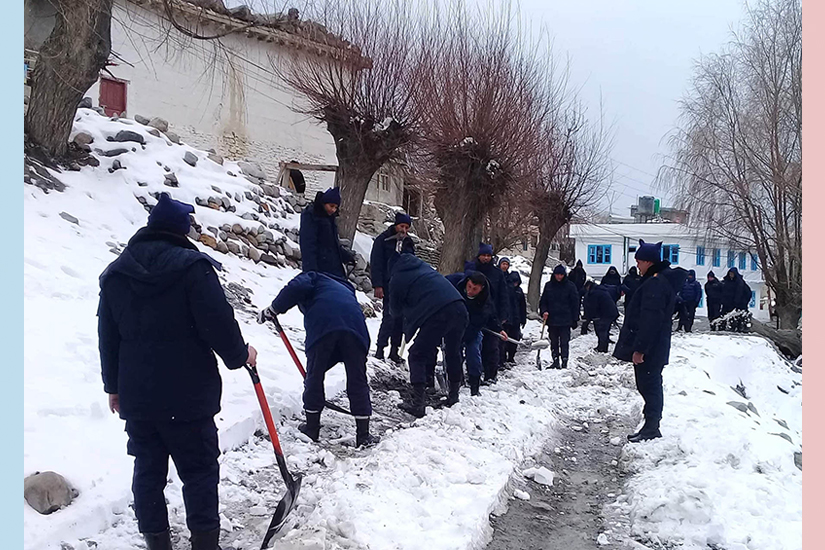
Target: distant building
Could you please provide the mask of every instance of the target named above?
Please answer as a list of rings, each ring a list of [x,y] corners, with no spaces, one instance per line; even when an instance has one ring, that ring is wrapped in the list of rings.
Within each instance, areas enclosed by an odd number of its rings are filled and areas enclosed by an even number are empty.
[[[664,207],[660,207],[660,200],[650,196],[643,196],[638,198],[638,204],[630,206],[631,218],[637,223],[644,223],[668,221],[674,223],[686,224],[688,221],[688,212],[680,209]],[[611,220],[611,223],[628,223],[624,221],[615,221]],[[622,218],[616,216],[617,220]]]
[[[570,237],[575,240],[575,257],[581,260],[588,275],[597,280],[601,279],[611,265],[616,267],[623,277],[635,263],[634,256],[640,238],[648,242],[663,242],[663,258],[668,260],[675,266],[695,270],[698,281],[704,286],[708,272],[713,271],[719,279],[723,278],[730,267],[736,267],[753,291],[750,309],[755,318],[769,320],[769,303],[771,298],[755,254],[749,251],[732,249],[722,243],[708,241],[698,230],[676,223],[642,223],[638,224],[574,224],[570,226]],[[704,292],[703,299],[697,312],[706,315]]]

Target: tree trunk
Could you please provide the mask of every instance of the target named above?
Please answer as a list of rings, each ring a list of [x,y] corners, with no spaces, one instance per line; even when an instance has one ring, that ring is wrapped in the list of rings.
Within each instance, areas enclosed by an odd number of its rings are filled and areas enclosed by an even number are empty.
[[[87,90],[97,81],[100,71],[108,60],[111,48],[110,32],[112,0],[58,0],[54,30],[42,45],[32,76],[31,96],[25,121],[25,130],[28,137],[53,157],[64,157],[68,149],[68,141],[78,104]]]
[[[791,304],[781,304],[779,297],[777,297],[776,306],[776,312],[779,319],[779,325],[780,329],[786,329],[793,330],[797,328],[801,313],[800,309],[797,305]]]
[[[341,196],[340,214],[338,223],[339,237],[343,239],[349,239],[353,244],[357,227],[357,223],[361,208],[371,179],[378,167],[355,166],[339,159],[339,167],[337,175],[337,183],[340,188]]]
[[[529,279],[527,301],[531,311],[537,312],[538,310],[541,292],[541,283],[543,272],[552,242],[563,223],[546,222],[544,223],[539,223],[539,235],[534,258]]]
[[[801,330],[796,329],[786,330],[785,329],[777,330],[754,319],[752,323],[751,331],[772,341],[785,356],[791,359],[795,359],[802,354],[802,335]]]
[[[461,206],[454,203],[439,205],[437,200],[438,213],[444,225],[444,236],[440,260],[438,269],[441,274],[447,274],[464,271],[464,261],[473,257],[476,252],[483,219],[483,215],[466,210]]]

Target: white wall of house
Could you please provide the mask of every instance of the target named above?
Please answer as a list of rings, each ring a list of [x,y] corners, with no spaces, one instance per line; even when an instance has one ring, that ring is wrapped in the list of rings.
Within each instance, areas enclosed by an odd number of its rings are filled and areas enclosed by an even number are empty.
[[[321,164],[337,164],[333,141],[326,129],[311,118],[294,110],[303,100],[272,74],[272,65],[280,60],[305,53],[237,33],[222,38],[223,51],[216,42],[187,39],[175,30],[168,31],[169,24],[154,11],[123,0],[116,0],[112,20],[112,50],[123,60],[109,69],[113,76],[127,82],[127,116],[161,117],[169,122],[170,128],[186,142],[203,149],[213,148],[227,158],[256,160],[265,168],[271,180],[277,176],[280,161],[291,161]],[[334,184],[334,174],[321,172],[306,172],[308,198]],[[99,99],[99,82],[86,93],[97,106]]]
[[[688,270],[695,270],[697,279],[703,285],[703,298],[701,307],[697,309],[697,315],[707,315],[704,287],[707,273],[712,270],[719,279],[723,278],[728,270],[728,253],[731,247],[716,243],[709,243],[698,232],[680,224],[618,224],[570,225],[570,235],[576,242],[576,258],[581,260],[584,268],[591,277],[599,281],[611,265],[616,267],[623,277],[635,263],[634,254],[640,238],[648,242],[663,242],[663,246],[678,245],[678,256],[673,264]],[[755,318],[769,320],[768,291],[759,265],[754,265],[748,251],[733,250],[734,264],[755,294],[751,311]],[[745,269],[740,268],[741,254],[745,255]],[[714,253],[719,249],[718,266],[714,264]],[[605,261],[605,249],[609,249],[609,262]]]
[[[389,165],[387,165],[376,172],[370,182],[364,199],[394,206],[403,206],[404,181],[403,176],[400,170]]]

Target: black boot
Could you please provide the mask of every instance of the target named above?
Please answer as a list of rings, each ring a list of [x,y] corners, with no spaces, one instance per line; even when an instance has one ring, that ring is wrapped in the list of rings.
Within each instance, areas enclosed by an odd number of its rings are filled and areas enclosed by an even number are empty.
[[[567,357],[563,357],[561,360],[561,367],[562,369],[566,369],[568,366],[568,359]]]
[[[558,357],[554,357],[553,360],[553,362],[551,366],[552,369],[558,369],[560,368],[559,359]]]
[[[411,400],[398,405],[400,409],[418,418],[421,418],[425,416],[425,386],[422,384],[415,384],[413,387]]]
[[[451,407],[459,402],[459,390],[460,386],[459,383],[450,383],[449,394],[448,392],[448,397],[445,404],[447,407]]]
[[[166,531],[155,533],[142,533],[147,546],[147,550],[172,550],[170,532],[168,528]]]
[[[662,437],[659,427],[659,419],[645,419],[645,423],[640,431],[634,434],[629,435],[627,438],[629,442],[634,443],[658,438]]]
[[[480,388],[479,390],[480,382],[480,377],[470,377],[469,380],[470,382],[471,396],[480,396]]]
[[[371,435],[369,431],[369,418],[364,419],[356,419],[356,447],[372,447],[380,441],[380,437]]]
[[[190,539],[192,550],[221,550],[218,544],[220,529],[216,529],[206,532],[202,532],[192,531]]]
[[[317,442],[319,438],[321,412],[305,412],[306,422],[299,424],[298,429],[300,431],[316,442]]]
[[[385,356],[384,355],[384,348],[382,347],[378,347],[375,354],[375,358],[379,360],[384,360]]]
[[[388,357],[392,362],[397,363],[399,364],[403,362],[402,358],[399,355],[397,350],[393,349],[391,349],[391,350]]]

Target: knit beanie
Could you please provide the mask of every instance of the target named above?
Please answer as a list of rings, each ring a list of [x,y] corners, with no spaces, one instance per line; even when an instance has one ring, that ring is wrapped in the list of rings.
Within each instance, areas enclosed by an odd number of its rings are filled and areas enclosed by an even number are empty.
[[[639,241],[639,245],[635,254],[635,259],[637,260],[653,262],[655,263],[661,261],[661,251],[662,243],[661,241],[655,244],[647,243],[641,239]]]
[[[326,190],[322,195],[321,200],[322,204],[333,204],[340,205],[341,201],[340,190],[338,187],[333,187]]]
[[[165,231],[181,235],[187,235],[190,230],[190,221],[189,214],[194,212],[194,206],[172,199],[167,193],[163,193],[159,196],[157,204],[153,207],[149,216],[147,226],[153,229]]]

